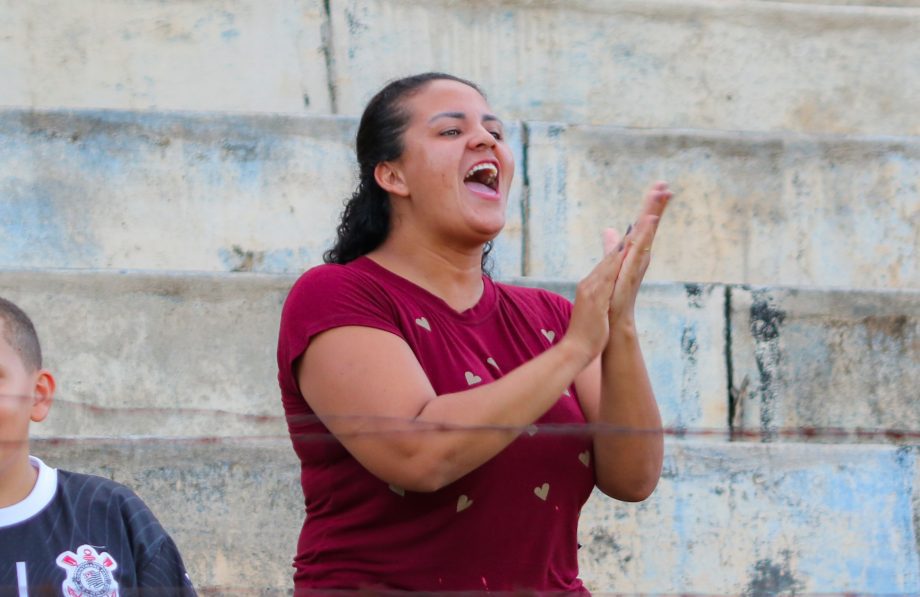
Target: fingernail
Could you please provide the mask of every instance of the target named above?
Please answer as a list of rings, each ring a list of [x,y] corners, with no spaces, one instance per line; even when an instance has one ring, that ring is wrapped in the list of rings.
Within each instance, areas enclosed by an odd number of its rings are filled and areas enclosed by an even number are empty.
[[[624,242],[621,240],[618,244],[616,248],[617,252],[622,252],[624,248]]]
[[[628,236],[632,229],[632,224],[629,224],[625,234],[624,236]]]

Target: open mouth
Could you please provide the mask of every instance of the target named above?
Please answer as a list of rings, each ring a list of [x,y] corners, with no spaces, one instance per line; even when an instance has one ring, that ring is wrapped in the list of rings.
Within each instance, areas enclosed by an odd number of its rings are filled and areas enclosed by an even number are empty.
[[[491,162],[482,162],[473,166],[466,174],[464,178],[464,184],[473,191],[487,194],[493,196],[497,194],[498,188],[498,175],[499,173],[497,165]]]

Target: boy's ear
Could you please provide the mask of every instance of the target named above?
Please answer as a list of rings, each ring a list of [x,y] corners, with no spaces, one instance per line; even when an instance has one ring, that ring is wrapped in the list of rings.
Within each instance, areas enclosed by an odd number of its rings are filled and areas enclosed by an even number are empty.
[[[409,194],[409,188],[405,181],[403,174],[396,164],[389,162],[379,162],[374,170],[374,174],[377,184],[387,193],[401,197],[407,197]]]
[[[56,387],[56,383],[54,377],[48,370],[42,369],[37,374],[35,385],[33,391],[33,403],[31,409],[31,420],[34,422],[42,422],[47,416],[53,402],[53,398]]]

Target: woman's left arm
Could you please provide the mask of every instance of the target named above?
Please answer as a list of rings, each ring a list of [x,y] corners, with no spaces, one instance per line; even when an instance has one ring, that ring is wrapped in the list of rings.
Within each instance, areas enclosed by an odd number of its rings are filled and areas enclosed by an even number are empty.
[[[605,239],[605,250],[625,250],[627,254],[616,282],[609,313],[610,335],[604,352],[576,378],[576,387],[583,410],[589,422],[598,425],[593,438],[595,474],[598,488],[610,497],[625,501],[643,501],[653,492],[660,476],[663,458],[663,433],[661,419],[639,344],[634,315],[636,296],[650,261],[650,252],[659,220],[672,194],[665,183],[656,183],[646,196],[642,211],[637,223],[620,244],[615,232],[609,232]]]

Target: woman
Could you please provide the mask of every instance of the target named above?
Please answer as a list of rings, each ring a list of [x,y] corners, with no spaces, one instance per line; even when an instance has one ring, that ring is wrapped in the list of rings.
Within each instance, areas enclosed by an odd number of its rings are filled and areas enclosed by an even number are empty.
[[[615,231],[605,232],[606,256],[578,286],[574,305],[552,293],[494,283],[481,268],[491,242],[502,229],[515,164],[500,123],[475,85],[445,74],[429,73],[392,82],[370,101],[361,119],[356,146],[360,172],[359,188],[346,205],[335,246],[326,255],[327,264],[311,269],[298,280],[284,305],[278,351],[279,379],[294,448],[300,458],[307,513],[295,560],[296,590],[360,588],[439,591],[532,589],[542,591],[586,592],[577,575],[577,514],[595,485],[613,498],[630,501],[644,500],[658,483],[663,453],[660,417],[637,341],[633,313],[638,288],[647,266],[658,219],[671,195],[664,182],[650,190],[637,223],[621,242]],[[553,433],[559,429],[588,423],[607,424],[619,433]]]

